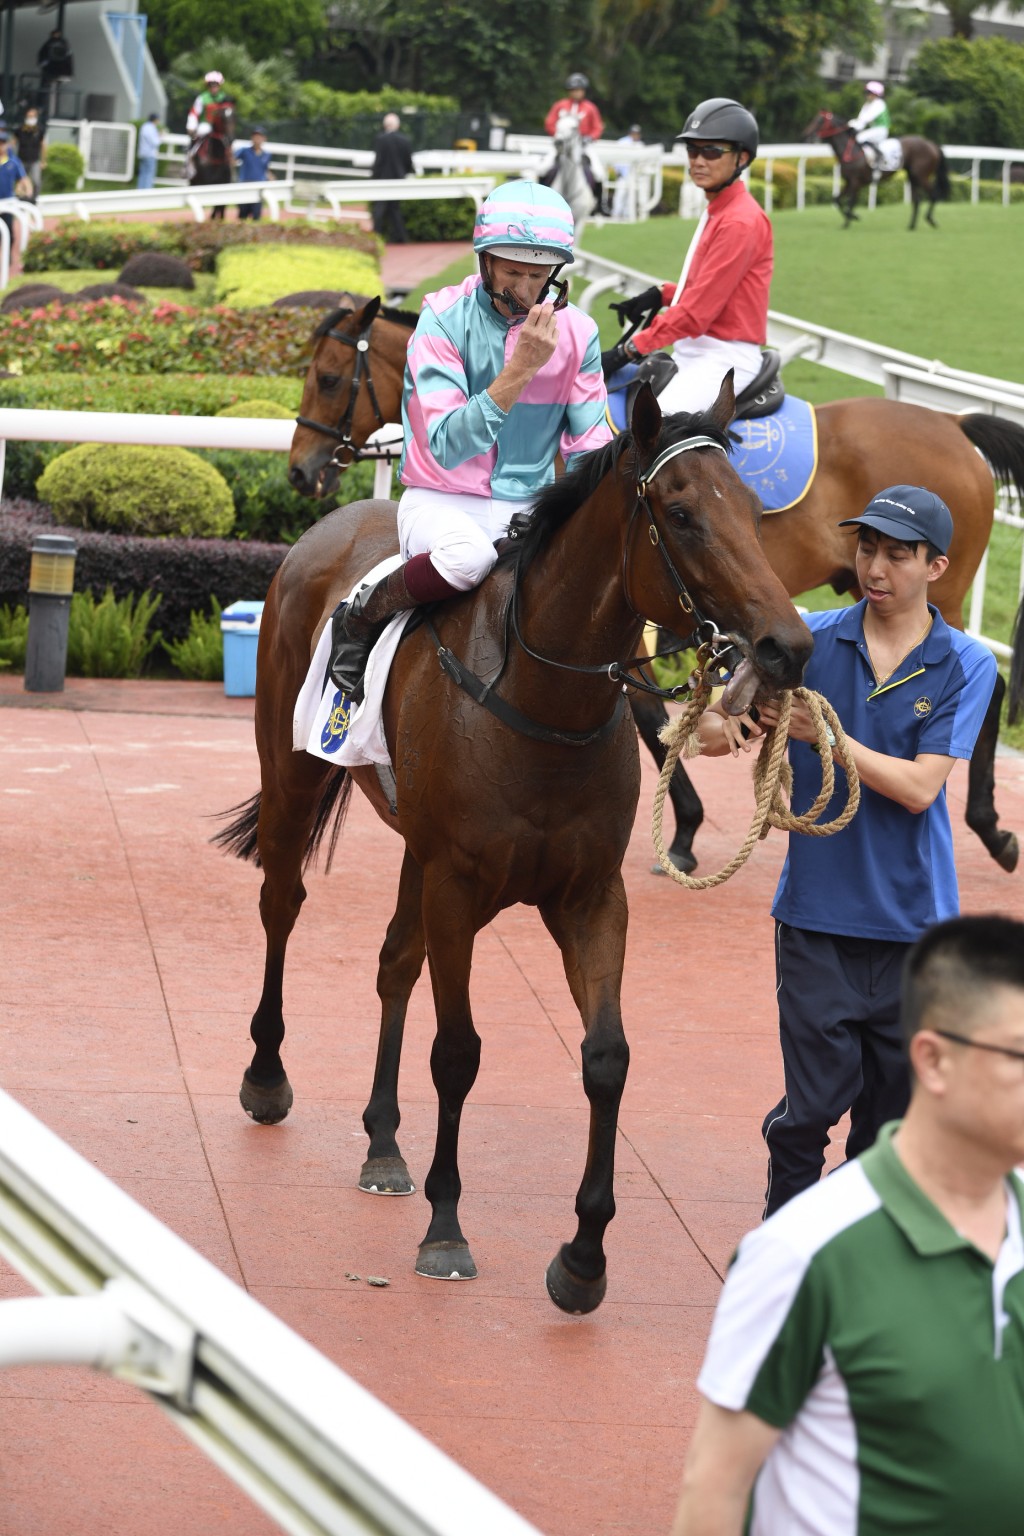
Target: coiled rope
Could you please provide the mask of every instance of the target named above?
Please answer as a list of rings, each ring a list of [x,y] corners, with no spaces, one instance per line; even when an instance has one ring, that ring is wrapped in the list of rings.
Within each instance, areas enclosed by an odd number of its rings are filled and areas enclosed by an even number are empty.
[[[824,838],[842,830],[856,813],[860,799],[860,781],[839,720],[826,698],[803,687],[779,695],[779,723],[766,731],[753,770],[755,810],[746,838],[736,855],[716,874],[700,877],[688,876],[671,862],[662,837],[663,806],[678,758],[700,755],[698,721],[711,700],[711,689],[698,671],[682,713],[663,728],[659,738],[668,749],[655,794],[652,831],[655,850],[662,869],[678,883],[692,890],[705,890],[726,882],[746,861],[756,842],[766,837],[771,827]],[[793,697],[803,699],[814,721],[822,767],[822,788],[811,806],[801,815],[794,815],[787,800],[792,784],[792,773],[786,757],[789,721]],[[830,822],[817,821],[832,798],[835,784],[833,749],[839,757],[847,780],[847,802],[840,815]],[[829,728],[835,737],[834,749],[828,739]]]

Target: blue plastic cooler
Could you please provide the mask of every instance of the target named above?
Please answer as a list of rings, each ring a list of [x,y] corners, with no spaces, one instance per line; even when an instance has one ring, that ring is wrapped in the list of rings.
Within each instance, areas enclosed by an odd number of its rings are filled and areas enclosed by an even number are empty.
[[[255,695],[257,645],[264,601],[238,601],[223,610],[221,615],[224,661],[224,689],[227,696],[250,697]]]

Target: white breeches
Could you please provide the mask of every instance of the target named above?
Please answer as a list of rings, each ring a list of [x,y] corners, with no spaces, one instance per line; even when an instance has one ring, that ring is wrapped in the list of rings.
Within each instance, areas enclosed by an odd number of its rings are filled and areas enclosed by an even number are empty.
[[[706,336],[679,340],[674,343],[672,356],[679,370],[659,397],[659,405],[663,414],[681,411],[693,412],[708,410],[717,398],[725,375],[731,367],[734,371],[734,390],[737,396],[756,377],[762,365],[762,351],[756,344],[722,340]]]
[[[857,142],[861,144],[881,145],[889,135],[889,130],[884,127],[869,127],[857,133]]]
[[[529,510],[532,502],[499,500],[470,494],[441,492],[429,488],[411,487],[404,490],[398,505],[398,528],[402,558],[406,560],[418,554],[429,554],[436,570],[451,586],[463,591],[473,588],[485,578],[497,560],[494,541],[504,536],[514,512]]]

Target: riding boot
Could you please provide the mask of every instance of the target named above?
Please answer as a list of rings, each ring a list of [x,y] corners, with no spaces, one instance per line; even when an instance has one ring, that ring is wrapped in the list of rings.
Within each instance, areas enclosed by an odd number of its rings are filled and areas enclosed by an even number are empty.
[[[332,616],[332,643],[328,670],[333,681],[342,693],[359,702],[363,696],[363,677],[370,652],[390,619],[398,613],[417,607],[419,599],[409,593],[406,583],[406,565],[402,564],[370,587],[361,587],[351,601],[340,603]]]

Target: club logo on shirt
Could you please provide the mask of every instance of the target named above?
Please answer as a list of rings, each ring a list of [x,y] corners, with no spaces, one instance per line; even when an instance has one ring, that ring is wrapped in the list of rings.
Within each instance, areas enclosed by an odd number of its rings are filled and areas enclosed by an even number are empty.
[[[915,701],[914,708],[915,715],[920,718],[923,718],[930,714],[932,709],[932,701],[926,696],[921,696]]]

